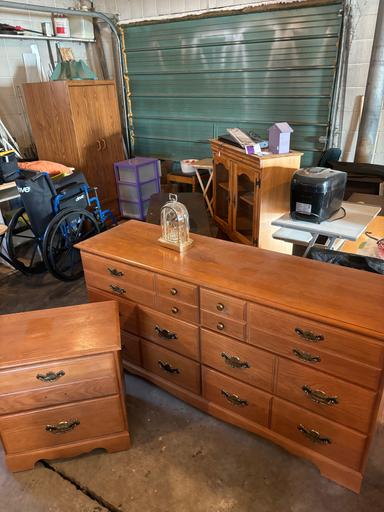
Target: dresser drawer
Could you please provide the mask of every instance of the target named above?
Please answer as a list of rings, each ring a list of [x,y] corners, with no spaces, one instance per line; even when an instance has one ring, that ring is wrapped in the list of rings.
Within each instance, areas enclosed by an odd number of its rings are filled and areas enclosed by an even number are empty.
[[[274,397],[272,408],[272,423],[271,427],[274,431],[304,447],[308,448],[355,470],[360,470],[366,439],[364,435],[291,404]]]
[[[201,359],[202,363],[243,381],[271,392],[273,384],[274,368],[276,357],[269,353],[249,346],[243,343],[238,342],[224,336],[218,335],[204,329],[201,329]]]
[[[248,385],[214,371],[203,366],[202,369],[202,392],[203,396],[206,400],[222,407],[230,412],[244,417],[249,420],[264,426],[268,427],[269,414],[271,397],[267,394]]]
[[[121,334],[122,348],[122,357],[124,361],[130,362],[136,365],[141,366],[142,364],[141,360],[140,339],[136,336],[123,331]]]
[[[282,398],[296,403],[309,410],[340,423],[363,432],[368,432],[376,394],[360,387],[284,359],[279,358],[276,394]]]
[[[162,296],[174,298],[181,302],[195,306],[198,306],[198,290],[197,286],[193,285],[174,279],[166,277],[159,275],[156,276],[157,289],[157,293]]]
[[[249,325],[261,331],[283,337],[293,342],[300,341],[307,344],[311,351],[318,348],[336,352],[343,356],[357,360],[359,362],[379,368],[383,367],[384,348],[383,344],[344,330],[328,326],[315,321],[304,319],[293,315],[254,304],[250,305],[249,321]]]
[[[175,318],[189,322],[198,323],[199,319],[199,314],[197,306],[192,306],[186,303],[180,302],[175,298],[167,298],[163,296],[156,296],[156,309]]]
[[[145,290],[154,292],[154,274],[146,270],[145,270],[119,262],[86,253],[82,253],[82,260],[85,272],[91,272],[101,277],[112,279],[114,283],[124,288],[124,285],[137,287],[147,289]]]
[[[245,340],[246,334],[246,324],[242,322],[239,322],[229,318],[224,318],[221,316],[202,310],[201,311],[201,322],[202,326],[206,327],[215,331],[241,340]]]
[[[67,444],[123,431],[125,427],[121,406],[120,398],[116,396],[86,401],[75,404],[71,404],[14,415],[0,417],[0,427],[3,443],[8,454],[13,454]]]
[[[163,314],[145,308],[139,307],[139,330],[141,338],[145,338],[181,354],[199,361],[199,329],[197,326],[175,319]]]
[[[85,279],[88,287],[95,288],[109,293],[109,298],[113,298],[116,300],[119,298],[132,300],[138,303],[153,307],[155,303],[155,293],[124,282],[120,282],[113,277],[104,276],[102,277],[94,272],[85,270]]]
[[[242,321],[245,320],[246,302],[242,300],[226,295],[204,289],[200,289],[200,307],[204,310],[224,317],[225,318],[231,318],[238,321]]]
[[[200,394],[200,366],[199,364],[171,351],[158,346],[150,342],[141,340],[142,348],[143,367],[147,370],[191,391],[196,394]]]
[[[249,343],[259,347],[285,356],[303,364],[308,367],[323,371],[344,379],[374,390],[378,388],[380,380],[381,370],[359,363],[351,359],[347,359],[335,353],[323,351],[317,346],[309,346],[303,343],[295,342],[254,329],[250,329]]]

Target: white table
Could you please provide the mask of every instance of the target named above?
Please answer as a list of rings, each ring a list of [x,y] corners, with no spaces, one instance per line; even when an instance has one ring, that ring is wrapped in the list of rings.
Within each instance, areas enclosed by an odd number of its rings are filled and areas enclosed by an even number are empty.
[[[343,202],[342,206],[345,210],[346,214],[344,218],[339,218],[343,212],[339,211],[329,220],[318,223],[309,222],[292,219],[290,213],[285,214],[272,222],[272,225],[282,227],[277,232],[273,234],[273,238],[284,240],[289,242],[308,245],[303,255],[304,257],[309,253],[310,248],[314,246],[319,236],[322,235],[328,238],[325,247],[329,249],[335,249],[342,241],[347,240],[353,241],[357,240],[366,229],[367,225],[377,216],[381,209],[380,207],[348,202]]]
[[[208,195],[209,188],[212,181],[213,175],[213,162],[211,158],[207,158],[198,161],[192,164],[196,171],[196,175],[209,211],[213,218],[213,210],[212,206],[213,198]],[[205,186],[200,174],[200,170],[207,170],[209,174],[209,177],[206,184]]]

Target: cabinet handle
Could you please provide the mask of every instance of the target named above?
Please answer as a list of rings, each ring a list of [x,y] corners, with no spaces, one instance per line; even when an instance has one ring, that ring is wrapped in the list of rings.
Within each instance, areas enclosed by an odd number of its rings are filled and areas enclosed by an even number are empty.
[[[314,363],[318,363],[321,361],[321,357],[316,355],[314,356],[309,353],[301,351],[301,350],[294,348],[292,351],[295,356],[301,360],[308,362]]]
[[[171,288],[170,290],[170,294],[174,296],[177,295],[178,291],[176,288]]]
[[[317,431],[312,429],[307,428],[301,424],[300,423],[297,427],[299,431],[303,433],[303,435],[313,442],[316,443],[325,445],[329,444],[333,443],[332,442],[331,438],[323,436]]]
[[[111,275],[118,277],[124,276],[124,273],[122,271],[116,270],[118,269],[108,267],[107,269]]]
[[[120,287],[116,285],[111,284],[110,287],[114,293],[121,295],[126,293],[126,291],[125,289]]]
[[[327,405],[332,406],[330,405],[335,405],[339,403],[338,397],[336,396],[329,396],[324,392],[320,390],[312,390],[310,386],[306,385],[303,385],[302,388],[303,392],[314,402],[320,404]]]
[[[65,371],[61,370],[57,372],[49,372],[44,375],[45,374],[40,374],[40,373],[36,375],[36,378],[41,381],[46,382],[53,382],[57,380],[61,377],[65,375]]]
[[[173,367],[167,362],[166,362],[159,360],[158,363],[161,369],[168,373],[173,374],[180,374],[180,370],[178,368],[174,367]]]
[[[220,323],[217,323],[217,329],[221,331],[224,330],[225,327],[223,323],[222,322],[218,322]]]
[[[297,327],[295,329],[295,333],[301,338],[307,341],[316,343],[324,340],[324,336],[320,334],[317,334],[311,331],[303,330],[301,328]]]
[[[45,428],[46,431],[56,434],[59,433],[64,433],[68,432],[72,430],[77,426],[80,425],[80,420],[76,419],[72,419],[74,420],[62,421],[55,425],[48,424]]]
[[[219,311],[223,311],[225,308],[224,304],[220,303],[219,302],[216,306],[216,309]]]
[[[101,142],[99,139],[96,141],[97,151],[101,151]]]
[[[250,364],[246,361],[241,361],[239,357],[237,356],[232,356],[222,351],[221,356],[227,365],[232,367],[233,368],[239,368],[237,369],[246,368],[250,368]]]
[[[171,308],[171,312],[174,314],[177,314],[179,312],[179,308],[174,306],[174,307]]]
[[[221,388],[221,393],[232,405],[237,406],[243,407],[248,405],[248,401],[244,399],[242,399],[238,396],[239,395],[233,394],[222,389]]]
[[[154,327],[155,331],[160,338],[164,338],[169,340],[173,340],[178,339],[176,333],[170,331],[166,329],[163,329],[157,325]]]
[[[101,141],[101,149],[102,151],[106,149],[106,142],[104,138],[102,138]]]

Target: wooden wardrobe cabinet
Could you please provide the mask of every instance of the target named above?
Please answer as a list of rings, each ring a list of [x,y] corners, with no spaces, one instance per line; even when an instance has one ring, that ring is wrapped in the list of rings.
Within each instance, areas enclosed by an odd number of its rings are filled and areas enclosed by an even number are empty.
[[[247,155],[239,148],[214,140],[211,143],[214,164],[213,189],[214,219],[225,233],[234,241],[284,253],[291,253],[290,244],[273,239],[272,235],[276,228],[270,225],[272,221],[289,210],[290,190],[291,175],[299,168],[302,154],[294,151],[283,155],[270,155],[263,157],[252,155]]]
[[[113,163],[125,159],[123,147],[120,118],[114,81],[58,81],[22,84],[34,140],[36,144],[39,158],[43,160],[55,161],[82,171],[91,186],[98,187],[98,193],[104,207],[110,208],[114,213],[118,213],[117,191],[115,181]]]

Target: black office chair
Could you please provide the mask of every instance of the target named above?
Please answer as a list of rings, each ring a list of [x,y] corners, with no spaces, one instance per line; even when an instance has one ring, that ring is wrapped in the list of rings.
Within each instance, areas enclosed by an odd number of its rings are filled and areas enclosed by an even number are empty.
[[[357,269],[379,274],[384,274],[384,260],[377,258],[331,250],[316,247],[312,247],[307,255],[307,258],[319,261]]]

